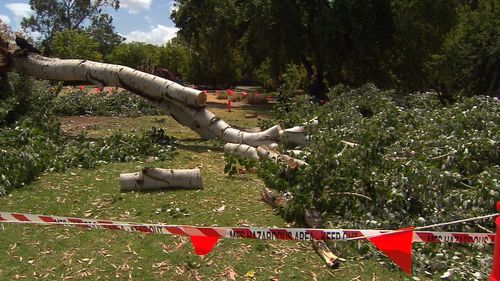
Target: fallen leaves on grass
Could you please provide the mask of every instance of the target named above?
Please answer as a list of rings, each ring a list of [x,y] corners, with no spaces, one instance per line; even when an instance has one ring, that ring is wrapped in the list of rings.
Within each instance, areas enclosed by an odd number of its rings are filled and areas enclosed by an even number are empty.
[[[213,210],[217,212],[220,213],[224,212],[225,208],[225,205],[223,205],[219,208]]]
[[[245,275],[245,276],[247,280],[250,279],[254,279],[255,277],[255,271],[253,270],[248,271]]]
[[[227,266],[224,270],[221,275],[221,277],[226,277],[230,279],[231,280],[235,281],[238,275],[231,266]]]

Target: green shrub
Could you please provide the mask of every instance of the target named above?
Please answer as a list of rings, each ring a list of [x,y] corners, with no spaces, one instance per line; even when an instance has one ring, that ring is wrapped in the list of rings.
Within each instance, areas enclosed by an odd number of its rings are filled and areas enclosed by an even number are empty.
[[[8,77],[2,77],[0,97],[0,157],[2,161],[0,168],[0,195],[3,195],[30,182],[43,172],[60,171],[73,167],[91,168],[103,162],[120,162],[133,161],[150,157],[161,160],[172,157],[174,149],[174,140],[164,134],[164,130],[154,128],[149,131],[129,134],[115,134],[105,139],[90,139],[82,135],[74,137],[62,135],[54,112],[69,114],[108,113],[112,115],[126,114],[127,116],[137,114],[146,113],[150,114],[151,105],[144,103],[142,98],[136,98],[130,94],[116,93],[107,96],[103,93],[93,95],[82,92],[64,94],[57,97],[51,92],[48,83],[42,82],[35,82],[13,74]]]
[[[429,222],[436,222],[457,217],[484,214],[485,210],[494,210],[494,204],[500,194],[498,179],[500,175],[500,151],[498,118],[500,111],[498,99],[485,97],[465,98],[447,107],[442,107],[435,97],[423,95],[400,96],[380,91],[372,86],[366,86],[360,89],[337,95],[325,106],[312,108],[306,107],[289,114],[294,123],[304,122],[313,115],[319,116],[320,126],[315,130],[308,160],[309,166],[288,180],[286,186],[277,179],[283,168],[270,168],[268,163],[265,167],[278,174],[261,174],[270,185],[276,185],[283,191],[291,191],[295,197],[283,214],[289,218],[300,218],[305,208],[312,206],[332,216],[341,215],[345,221],[353,220],[359,222],[365,219],[377,219],[382,227],[393,227],[397,225],[414,223],[421,216]],[[357,193],[370,198],[352,195],[347,193]],[[351,148],[346,142],[358,144]],[[457,208],[457,203],[466,208]]]
[[[285,124],[298,125],[315,116],[319,117],[319,125],[311,132],[313,136],[312,144],[305,149],[309,154],[306,159],[308,166],[293,173],[287,172],[287,167],[267,161],[260,162],[257,175],[265,181],[267,186],[292,195],[292,199],[280,212],[286,219],[301,222],[306,209],[312,207],[320,211],[330,227],[395,229],[411,225],[419,226],[488,214],[495,212],[495,204],[500,195],[500,125],[500,103],[498,99],[480,96],[460,99],[445,107],[432,95],[420,95],[400,96],[368,85],[357,90],[335,89],[331,94],[332,98],[330,102],[321,107],[304,104],[301,98],[293,101],[287,114],[281,115]],[[433,272],[453,268],[457,278],[471,279],[476,272],[488,273],[492,266],[487,262],[479,262],[490,254],[475,247],[472,254],[456,247],[450,250],[451,246],[425,244],[418,248],[415,256],[417,272]],[[447,230],[484,232],[473,223],[448,226]],[[370,256],[377,255],[372,251],[358,251],[364,255]],[[344,253],[353,249],[339,245]],[[457,261],[453,256],[464,257]]]
[[[155,106],[145,99],[129,92],[121,92],[114,90],[110,92],[103,91],[92,93],[82,90],[68,90],[70,91],[58,94],[54,101],[54,110],[57,115],[64,116],[84,115],[99,116],[108,116],[131,117],[142,115],[157,115],[161,114],[159,108]]]

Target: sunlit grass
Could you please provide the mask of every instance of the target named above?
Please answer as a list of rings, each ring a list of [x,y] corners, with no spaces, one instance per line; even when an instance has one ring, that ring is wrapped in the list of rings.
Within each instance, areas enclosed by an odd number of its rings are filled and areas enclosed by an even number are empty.
[[[166,128],[168,134],[179,140],[178,153],[174,159],[163,162],[139,162],[104,164],[93,170],[81,169],[71,169],[64,173],[51,173],[42,175],[37,181],[0,198],[0,210],[4,211],[142,222],[207,226],[241,226],[245,225],[285,227],[289,225],[267,205],[260,200],[259,192],[264,184],[253,174],[246,174],[229,177],[223,173],[224,157],[220,143],[213,141],[203,141],[188,129],[178,125],[168,116],[145,116],[136,118],[103,118],[98,122],[87,117],[81,118],[82,122],[95,121],[85,128],[76,126],[70,133],[86,132],[90,137],[102,137],[118,130],[126,132],[136,129],[147,129],[153,126]],[[378,261],[348,261],[337,270],[328,270],[310,244],[305,242],[283,241],[222,240],[211,254],[205,257],[195,256],[189,240],[183,237],[120,232],[107,230],[84,230],[76,228],[50,227],[8,224],[0,233],[0,280],[98,280],[233,280],[290,280],[352,280],[400,280],[405,279],[399,270],[380,265]],[[145,166],[176,168],[201,168],[205,189],[196,191],[179,190],[143,193],[120,193],[117,176],[121,173],[138,171]],[[247,108],[228,113],[223,109],[212,110],[232,124],[244,127],[256,126],[258,119],[244,117],[246,113],[252,113],[253,109]],[[180,216],[173,216],[166,212],[165,208],[179,208],[184,210]],[[270,109],[260,108],[259,115],[269,117]],[[61,120],[65,124],[80,117]],[[216,211],[223,206],[224,211]]]

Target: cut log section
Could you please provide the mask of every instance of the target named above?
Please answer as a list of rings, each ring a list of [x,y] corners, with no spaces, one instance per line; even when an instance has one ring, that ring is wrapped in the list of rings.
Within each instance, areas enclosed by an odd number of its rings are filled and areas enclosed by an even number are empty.
[[[141,172],[120,174],[120,186],[122,191],[144,191],[175,188],[188,189],[202,189],[203,185],[200,171],[198,168],[194,169],[170,169],[148,168],[144,168]]]
[[[251,146],[243,144],[230,143],[226,143],[224,146],[224,150],[225,152],[235,154],[249,159],[258,161],[260,159],[258,154],[257,153],[257,149]]]
[[[270,149],[266,146],[260,146],[258,147],[257,148],[257,154],[261,157],[265,157],[270,159],[276,162],[280,162],[285,163],[291,168],[296,169],[308,165],[306,162],[278,152],[275,150]]]

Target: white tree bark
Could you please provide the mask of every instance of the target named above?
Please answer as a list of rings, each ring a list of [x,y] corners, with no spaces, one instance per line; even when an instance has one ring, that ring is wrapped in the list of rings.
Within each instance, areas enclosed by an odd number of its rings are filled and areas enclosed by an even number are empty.
[[[12,61],[14,68],[41,79],[64,81],[88,81],[101,87],[106,86],[119,86],[144,97],[150,100],[155,100],[160,101],[164,99],[172,99],[181,102],[186,105],[197,108],[204,107],[207,99],[206,94],[201,91],[186,87],[172,81],[147,73],[139,71],[129,67],[78,59],[61,59],[44,57],[40,55],[32,53],[22,56],[12,56]]]
[[[228,153],[234,154],[253,160],[259,160],[260,158],[258,154],[257,153],[257,149],[254,147],[247,145],[243,144],[231,143],[226,143],[224,146],[224,151]]]
[[[164,101],[156,103],[165,113],[171,115],[177,122],[190,128],[197,132],[201,136],[206,139],[217,138],[227,143],[241,143],[256,147],[256,146],[270,144],[277,142],[279,139],[279,133],[281,129],[279,125],[274,126],[262,132],[252,133],[246,132],[232,127],[208,110],[191,108],[177,102],[171,102]]]
[[[310,142],[310,138],[307,134],[306,128],[303,126],[296,126],[291,128],[280,131],[280,138],[286,143],[298,145],[303,146],[307,146]]]
[[[306,122],[301,126],[297,126],[280,131],[280,137],[282,141],[289,144],[293,144],[301,146],[305,146],[309,145],[311,140],[309,135],[310,131],[314,129],[319,124],[318,117],[316,117]]]
[[[227,143],[241,143],[256,147],[260,145],[265,145],[275,143],[279,140],[281,128],[277,125],[265,131],[256,133],[245,132],[232,127],[211,112],[204,108],[206,101],[206,94],[200,91],[186,87],[171,81],[127,67],[84,60],[47,58],[34,53],[16,54],[11,56],[10,60],[13,67],[18,70],[41,79],[64,81],[88,81],[100,86],[109,85],[122,87],[149,100],[157,105],[166,113],[172,116],[177,122],[190,128],[206,139],[218,138]]]
[[[294,169],[299,168],[303,166],[307,166],[308,165],[305,161],[291,157],[291,156],[284,154],[282,154],[274,150],[270,149],[265,146],[261,146],[257,147],[257,154],[261,157],[266,157],[276,162],[288,163],[287,164],[289,167]]]
[[[232,153],[240,156],[254,160],[259,160],[265,158],[267,158],[275,162],[286,163],[290,168],[295,169],[307,165],[307,163],[301,160],[291,157],[287,155],[281,154],[276,151],[270,149],[265,146],[258,146],[257,148],[247,145],[243,144],[229,143],[224,144],[224,151],[228,153]]]
[[[119,180],[122,191],[136,191],[153,190],[173,188],[196,189],[202,189],[203,185],[200,171],[198,168],[194,169],[175,169],[144,168],[141,172],[120,174],[120,178]]]

